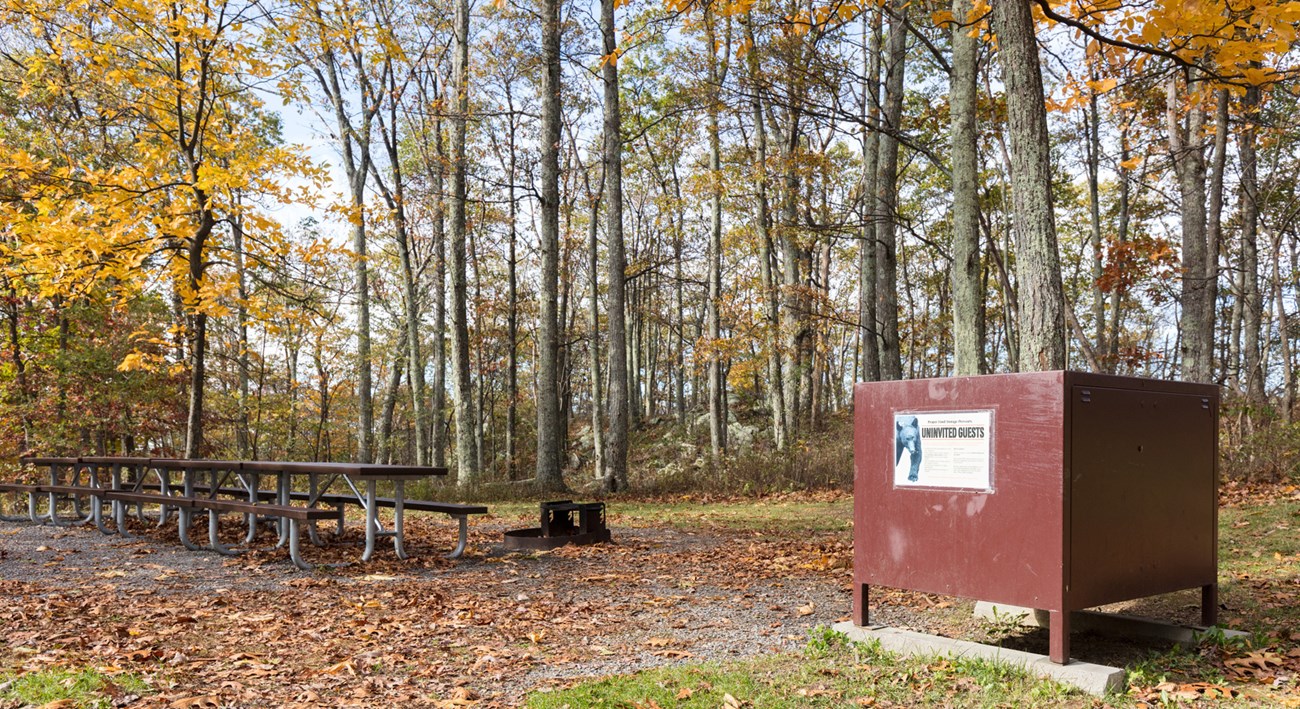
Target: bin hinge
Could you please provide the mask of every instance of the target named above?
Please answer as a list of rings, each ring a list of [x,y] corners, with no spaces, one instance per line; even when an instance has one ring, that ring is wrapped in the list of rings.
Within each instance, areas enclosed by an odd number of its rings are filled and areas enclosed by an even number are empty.
[[[1210,409],[1210,400],[1207,398],[1201,398],[1201,404],[1203,409],[1208,410]]]
[[[1091,391],[1087,389],[1083,389],[1081,392],[1081,401],[1084,403],[1091,403]]]

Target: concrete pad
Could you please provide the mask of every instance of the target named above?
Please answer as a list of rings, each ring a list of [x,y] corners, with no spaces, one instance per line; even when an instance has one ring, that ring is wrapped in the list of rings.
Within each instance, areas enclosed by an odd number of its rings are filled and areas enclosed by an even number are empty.
[[[1063,665],[1054,664],[1047,656],[1015,650],[881,626],[858,627],[849,621],[834,624],[833,629],[858,642],[880,641],[881,648],[907,656],[934,655],[958,658],[976,658],[1018,667],[1035,676],[1052,679],[1078,688],[1095,695],[1103,695],[1109,691],[1121,691],[1125,685],[1125,673],[1123,669],[1076,661]]]
[[[1168,641],[1180,644],[1196,644],[1211,628],[1168,623],[1152,619],[1084,610],[1072,612],[1071,617],[1071,628],[1073,632],[1090,631],[1103,635],[1118,637],[1137,637]],[[1016,606],[981,601],[976,604],[974,612],[975,617],[1000,622],[1018,618],[1023,626],[1048,628],[1048,611]],[[1247,637],[1250,635],[1241,631],[1219,628],[1214,632],[1221,632],[1226,638]]]

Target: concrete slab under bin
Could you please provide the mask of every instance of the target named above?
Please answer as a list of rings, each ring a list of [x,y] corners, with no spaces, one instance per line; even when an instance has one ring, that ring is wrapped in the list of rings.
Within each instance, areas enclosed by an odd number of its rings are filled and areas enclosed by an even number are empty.
[[[1168,641],[1184,645],[1198,643],[1205,634],[1213,632],[1222,634],[1225,638],[1249,637],[1249,633],[1228,629],[1174,624],[1146,618],[1084,610],[1071,613],[1071,627],[1074,632],[1089,631],[1102,635],[1125,638],[1134,637]],[[980,601],[975,605],[974,617],[995,621],[1019,618],[1019,624],[1028,627],[1047,628],[1049,623],[1048,612],[1026,607]]]
[[[849,621],[834,624],[833,629],[858,642],[878,641],[883,649],[907,656],[933,655],[982,659],[1018,667],[1032,675],[1057,681],[1096,695],[1103,695],[1111,691],[1121,691],[1125,685],[1125,669],[1077,661],[1062,665],[1052,662],[1048,656],[882,626],[858,626]]]

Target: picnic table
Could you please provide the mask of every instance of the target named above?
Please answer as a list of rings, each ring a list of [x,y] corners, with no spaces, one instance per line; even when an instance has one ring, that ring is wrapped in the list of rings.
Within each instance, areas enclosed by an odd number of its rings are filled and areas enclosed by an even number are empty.
[[[176,512],[179,541],[187,548],[235,555],[238,551],[222,544],[218,536],[220,514],[227,512],[243,514],[248,527],[245,544],[253,543],[259,524],[274,524],[279,532],[276,547],[288,546],[293,563],[304,570],[312,567],[301,559],[300,538],[304,524],[313,544],[322,545],[315,522],[335,519],[339,535],[343,530],[347,505],[359,505],[365,513],[365,546],[361,561],[371,560],[379,537],[391,537],[397,557],[408,558],[404,542],[404,513],[409,509],[445,513],[458,521],[458,544],[448,557],[459,558],[467,544],[467,516],[487,513],[485,506],[406,499],[406,482],[448,474],[443,467],[318,462],[176,459],[117,456],[88,456],[79,458],[32,457],[20,459],[22,463],[48,469],[49,484],[0,483],[0,491],[28,495],[28,517],[31,521],[62,526],[91,522],[103,533],[130,536],[126,526],[127,508],[132,505],[141,521],[150,521],[145,507],[157,508],[156,523],[163,527]],[[207,513],[209,535],[206,547],[191,540],[189,534],[195,512]],[[392,528],[386,530],[377,513],[380,506],[394,509]],[[73,518],[62,518],[58,511],[60,501],[71,501]],[[114,528],[107,527],[102,512],[105,504],[111,505]],[[378,483],[392,484],[393,497],[378,496]],[[37,496],[48,497],[47,511],[39,514]],[[267,476],[275,477],[274,486],[264,488],[260,482]],[[306,478],[306,490],[293,482]],[[330,491],[341,482],[346,489],[339,492]],[[83,511],[84,501],[90,500],[89,511]],[[3,515],[6,521],[22,519]]]

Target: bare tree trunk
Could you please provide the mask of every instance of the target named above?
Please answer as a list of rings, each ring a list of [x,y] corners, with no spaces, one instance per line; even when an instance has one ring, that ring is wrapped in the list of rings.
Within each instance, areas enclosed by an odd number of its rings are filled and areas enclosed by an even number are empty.
[[[993,7],[992,24],[998,37],[1006,89],[1011,161],[1012,196],[1016,220],[1018,300],[1021,322],[1019,365],[1025,371],[1063,370],[1066,360],[1061,274],[1051,199],[1050,145],[1036,38],[1029,4],[1016,2],[996,2]]]
[[[509,155],[508,175],[509,227],[508,241],[507,286],[507,410],[505,430],[505,453],[508,479],[515,480],[518,474],[518,444],[517,437],[519,392],[518,387],[518,321],[517,218],[518,207],[515,184],[517,177],[517,148],[516,141],[517,121],[509,82],[505,82],[506,105],[510,112],[508,145]]]
[[[588,344],[592,402],[591,427],[593,442],[594,478],[612,488],[611,481],[607,478],[606,445],[604,431],[605,408],[603,401],[604,395],[600,359],[600,337],[598,264],[598,232],[600,205],[600,196],[598,191],[593,197],[588,228],[588,265],[590,294],[589,301],[589,339]]]
[[[719,120],[722,86],[727,68],[724,60],[720,61],[718,55],[720,46],[716,25],[717,19],[710,5],[703,12],[709,62],[708,70],[710,95],[707,106],[708,126],[710,203],[710,230],[707,267],[708,293],[706,304],[706,328],[710,345],[707,358],[707,371],[709,404],[710,452],[715,461],[727,451],[727,414],[722,373],[722,357],[718,346],[721,341],[719,302],[721,298],[722,203],[721,148]],[[730,22],[728,18],[725,45],[730,46]],[[728,49],[723,49],[725,57]]]
[[[859,323],[862,354],[860,377],[863,381],[876,381],[880,379],[880,328],[877,310],[877,254],[876,227],[879,214],[877,199],[878,164],[880,135],[877,129],[880,118],[880,73],[883,13],[878,9],[870,13],[864,12],[862,16],[864,58],[863,101],[860,109],[862,121],[862,219],[859,252]],[[866,17],[869,13],[872,18],[869,37]]]
[[[376,463],[391,464],[394,458],[393,443],[393,427],[396,405],[399,393],[403,370],[407,366],[405,352],[405,343],[410,334],[404,329],[400,336],[398,350],[390,368],[389,376],[382,399],[378,441],[378,453],[375,459]]]
[[[542,0],[542,97],[541,144],[540,245],[541,259],[539,324],[537,330],[538,365],[537,370],[537,441],[536,484],[542,490],[564,489],[560,466],[560,446],[558,383],[558,338],[557,327],[559,248],[559,162],[561,118],[560,35],[559,17],[561,0]]]
[[[1093,339],[1096,352],[1105,352],[1105,302],[1101,287],[1104,259],[1101,228],[1101,216],[1099,191],[1100,141],[1100,121],[1097,90],[1090,87],[1087,115],[1087,156],[1090,230],[1092,315],[1094,331]],[[1090,79],[1095,82],[1098,78],[1095,67],[1089,58]]]
[[[249,402],[250,392],[250,371],[247,304],[248,298],[244,245],[243,219],[237,215],[231,218],[231,226],[237,284],[237,300],[236,315],[237,319],[238,347],[237,363],[239,380],[238,389],[236,432],[237,448],[240,459],[249,459],[252,448],[250,432]]]
[[[774,278],[772,237],[769,228],[770,223],[767,164],[767,132],[760,90],[760,71],[758,53],[752,50],[746,54],[755,143],[756,191],[754,222],[756,235],[760,246],[760,275],[762,280],[767,360],[767,397],[772,419],[773,441],[778,452],[785,450],[787,442],[784,414],[785,410],[780,347],[780,316],[777,285]],[[747,11],[745,26],[747,43],[754,47],[753,14]]]
[[[485,460],[486,451],[485,436],[485,421],[495,413],[487,407],[487,369],[484,362],[485,348],[481,345],[474,349],[475,371],[478,376],[473,378],[476,402],[474,410],[474,451],[476,456],[475,469],[481,474],[491,467]],[[483,302],[482,275],[482,263],[475,230],[467,230],[470,262],[473,270],[474,291],[471,309],[478,313]],[[481,210],[477,222],[481,224],[486,221]]]
[[[1122,247],[1127,243],[1130,220],[1130,170],[1123,165],[1129,160],[1130,152],[1128,127],[1122,127],[1120,140],[1121,146],[1119,169],[1119,180],[1120,184],[1118,226],[1116,236],[1117,245],[1121,248],[1116,251],[1122,254]],[[1116,373],[1119,365],[1119,348],[1122,332],[1122,317],[1125,288],[1122,283],[1116,283],[1111,297],[1110,328],[1108,360],[1109,372]]]
[[[206,372],[207,314],[200,309],[196,309],[192,321],[190,356],[190,391],[185,444],[185,458],[191,459],[201,457],[204,447],[204,413]],[[206,265],[205,249],[207,240],[215,224],[215,218],[205,194],[199,193],[200,221],[195,234],[191,237],[187,248],[188,264],[188,285],[197,305]],[[60,313],[60,338],[61,360],[66,359],[67,341],[67,317]],[[63,403],[61,399],[60,420]]]
[[[601,22],[605,62],[602,70],[604,93],[604,178],[607,197],[606,216],[608,301],[607,314],[610,347],[608,407],[609,425],[606,486],[610,491],[628,488],[627,467],[629,412],[627,358],[624,346],[626,325],[626,262],[623,227],[622,160],[623,141],[621,131],[615,14],[616,0],[601,0]],[[593,317],[595,316],[596,280],[595,215],[594,211],[591,239]],[[595,360],[592,370],[598,374],[598,348],[592,352]]]
[[[1216,348],[1213,324],[1217,319],[1220,244],[1222,240],[1222,214],[1229,119],[1229,97],[1226,89],[1218,89],[1216,104],[1214,153],[1210,168],[1209,185],[1209,203],[1207,221],[1207,244],[1205,264],[1206,292],[1203,305],[1204,309],[1203,320],[1211,324],[1210,357],[1210,376],[1214,377],[1213,354]]]
[[[434,365],[431,401],[430,405],[432,422],[431,441],[433,466],[445,467],[447,446],[445,421],[447,372],[446,301],[447,252],[445,227],[446,209],[444,153],[441,118],[434,121],[435,162],[432,178],[434,197],[433,231],[435,268],[432,299],[434,304],[434,332],[433,351]]]
[[[1294,373],[1293,371],[1290,339],[1288,330],[1280,263],[1282,255],[1282,235],[1280,230],[1273,234],[1272,273],[1272,291],[1274,311],[1274,321],[1276,325],[1280,350],[1280,361],[1282,372],[1282,395],[1279,407],[1283,423],[1289,425],[1292,421]]]
[[[468,107],[468,48],[469,14],[468,0],[458,0],[456,7],[452,89],[454,93],[451,148],[452,180],[452,206],[450,252],[452,291],[452,348],[456,437],[456,457],[458,484],[464,486],[476,484],[479,476],[476,430],[477,426],[473,403],[474,391],[470,375],[469,334],[467,316],[467,263],[466,259],[467,197],[466,132]]]
[[[1206,274],[1206,199],[1205,168],[1201,133],[1203,110],[1194,106],[1189,112],[1185,129],[1179,118],[1176,80],[1172,77],[1167,84],[1167,114],[1170,148],[1179,183],[1182,221],[1181,350],[1184,379],[1206,383],[1212,379],[1212,323],[1205,321]]]
[[[369,277],[366,232],[364,215],[365,185],[364,172],[352,178],[352,202],[355,215],[351,227],[352,247],[356,257],[354,275],[357,294],[357,402],[358,408],[357,461],[364,463],[371,461],[373,453],[373,396],[371,354]]]
[[[971,29],[966,23],[972,9],[972,0],[953,0],[952,52],[950,106],[951,118],[953,204],[953,264],[951,273],[953,300],[954,373],[959,376],[980,374],[984,371],[981,317],[982,292],[980,278],[980,217],[978,197],[978,136],[976,130],[978,39],[970,36]]]
[[[1259,280],[1258,231],[1259,216],[1257,170],[1256,137],[1260,93],[1258,87],[1248,87],[1243,101],[1244,127],[1239,136],[1238,149],[1240,164],[1240,199],[1243,287],[1243,341],[1246,393],[1250,401],[1258,404],[1265,402],[1264,381],[1265,377],[1264,360],[1260,339],[1263,319],[1263,300]],[[1212,331],[1212,320],[1205,326]]]
[[[898,323],[897,277],[897,199],[899,142],[896,136],[901,130],[908,28],[904,17],[906,5],[896,0],[890,3],[890,23],[884,98],[883,122],[886,130],[880,137],[877,189],[877,202],[879,214],[876,231],[877,247],[877,320],[880,324],[880,355],[881,379],[896,380],[902,376]]]

